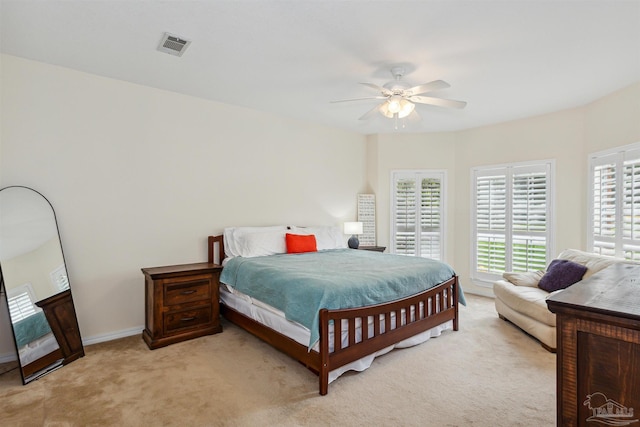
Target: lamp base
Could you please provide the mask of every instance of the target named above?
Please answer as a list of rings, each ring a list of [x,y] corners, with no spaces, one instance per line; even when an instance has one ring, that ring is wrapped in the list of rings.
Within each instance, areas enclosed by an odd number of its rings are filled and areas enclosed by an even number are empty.
[[[348,243],[349,248],[356,249],[358,249],[359,245],[359,239],[354,235],[353,235],[349,238]]]

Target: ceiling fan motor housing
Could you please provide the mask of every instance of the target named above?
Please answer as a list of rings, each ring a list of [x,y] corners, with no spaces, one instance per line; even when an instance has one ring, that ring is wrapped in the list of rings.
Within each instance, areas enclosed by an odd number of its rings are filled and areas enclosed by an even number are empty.
[[[402,95],[402,91],[409,89],[411,86],[406,82],[401,80],[403,76],[405,71],[403,67],[394,67],[391,69],[391,73],[393,76],[395,81],[391,81],[383,85],[383,87],[393,92],[394,95]]]

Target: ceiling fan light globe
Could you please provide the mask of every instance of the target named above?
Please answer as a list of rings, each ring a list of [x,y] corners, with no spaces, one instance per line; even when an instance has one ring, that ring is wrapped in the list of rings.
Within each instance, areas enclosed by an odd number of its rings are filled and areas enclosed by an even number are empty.
[[[406,117],[412,113],[415,108],[415,104],[399,96],[393,96],[388,100],[380,105],[379,110],[381,114],[388,118],[402,118]]]
[[[392,96],[388,101],[388,109],[391,113],[395,114],[400,112],[402,109],[402,102],[403,100],[398,96]]]
[[[403,99],[401,103],[401,109],[398,113],[398,117],[400,118],[404,118],[408,116],[413,112],[415,108],[415,104],[411,102],[404,99]]]
[[[389,101],[386,101],[382,103],[379,108],[379,112],[383,115],[388,118],[392,118],[394,117],[394,113],[390,111],[389,106]]]

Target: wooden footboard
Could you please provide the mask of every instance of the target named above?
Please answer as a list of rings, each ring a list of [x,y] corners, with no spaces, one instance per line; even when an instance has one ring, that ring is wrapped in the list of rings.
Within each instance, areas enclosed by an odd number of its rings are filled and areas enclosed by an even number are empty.
[[[308,351],[307,347],[267,327],[222,304],[221,312],[225,318],[299,361],[319,375],[319,391],[321,395],[327,395],[329,372],[333,370],[451,320],[453,321],[453,330],[458,331],[458,278],[455,276],[432,288],[412,296],[387,303],[358,308],[333,310],[320,309],[320,334],[319,351]],[[213,246],[222,242],[221,236],[209,237],[209,260],[213,262]],[[330,342],[330,331],[332,324],[334,329],[332,342]],[[342,342],[342,334],[349,336],[346,344]],[[367,325],[373,325],[370,329]]]
[[[320,361],[321,365],[319,382],[320,394],[325,395],[328,390],[328,376],[330,371],[432,328],[453,319],[454,330],[458,331],[458,302],[457,275],[445,282],[418,294],[392,302],[359,308],[334,310],[320,309]],[[360,338],[356,333],[357,318],[361,325],[368,325],[372,319],[373,331],[366,327],[360,327]],[[345,324],[349,342],[344,346],[341,338]],[[329,340],[329,330],[331,322],[334,327],[332,349]]]

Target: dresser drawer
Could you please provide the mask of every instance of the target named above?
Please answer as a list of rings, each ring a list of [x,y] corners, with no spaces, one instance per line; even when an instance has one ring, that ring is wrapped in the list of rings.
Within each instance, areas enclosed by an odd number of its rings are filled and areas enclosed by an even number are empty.
[[[186,330],[184,329],[196,328],[200,326],[208,324],[212,322],[212,309],[210,305],[205,307],[176,311],[164,313],[164,333],[167,334]]]
[[[210,299],[211,297],[211,276],[203,276],[201,277],[182,278],[182,280],[173,280],[170,282],[166,282],[164,286],[164,305],[168,306]]]

